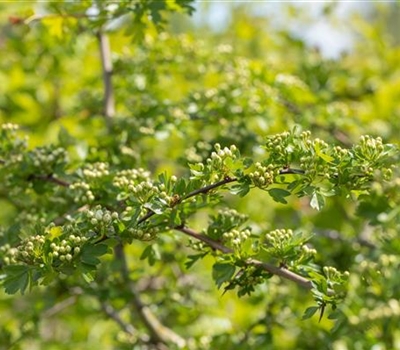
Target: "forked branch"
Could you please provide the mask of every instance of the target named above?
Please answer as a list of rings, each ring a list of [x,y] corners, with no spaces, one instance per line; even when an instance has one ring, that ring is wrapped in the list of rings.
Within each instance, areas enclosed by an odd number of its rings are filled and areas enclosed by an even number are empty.
[[[309,289],[313,289],[312,283],[307,279],[283,267],[278,267],[274,265],[254,259],[248,259],[244,262],[248,265],[256,266],[270,273],[292,281],[304,288]],[[212,248],[227,254],[235,252],[231,248],[227,247],[216,241],[211,238],[201,234],[194,231],[189,228],[183,226],[181,227],[175,227],[175,230],[179,231],[189,236],[205,243]]]
[[[130,277],[129,271],[123,246],[120,244],[115,247],[115,252],[116,258],[121,262],[121,274],[125,284],[129,290],[132,297],[132,303],[149,332],[154,343],[159,343],[167,345],[172,344],[181,348],[185,346],[186,342],[183,338],[167,327],[160,322],[150,309],[149,307],[143,304],[133,282]]]

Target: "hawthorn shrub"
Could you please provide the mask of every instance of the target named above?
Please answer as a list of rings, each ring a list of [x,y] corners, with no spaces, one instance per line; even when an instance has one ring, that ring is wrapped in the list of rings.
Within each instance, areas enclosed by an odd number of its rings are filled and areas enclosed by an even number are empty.
[[[397,329],[400,313],[397,271],[400,261],[398,111],[392,97],[399,96],[397,60],[399,48],[387,42],[386,50],[375,50],[382,43],[376,39],[335,61],[325,59],[285,32],[265,32],[268,22],[235,9],[233,23],[218,37],[202,29],[202,40],[195,34],[173,34],[166,21],[173,11],[192,12],[193,1],[168,2],[146,1],[49,3],[42,14],[31,14],[28,6],[18,6],[3,29],[8,57],[0,63],[9,83],[2,87],[0,145],[1,208],[0,259],[2,294],[1,348],[204,349],[307,349],[311,347],[339,349],[398,348],[400,334]],[[381,29],[363,24],[366,39]],[[172,23],[184,20],[172,17]]]

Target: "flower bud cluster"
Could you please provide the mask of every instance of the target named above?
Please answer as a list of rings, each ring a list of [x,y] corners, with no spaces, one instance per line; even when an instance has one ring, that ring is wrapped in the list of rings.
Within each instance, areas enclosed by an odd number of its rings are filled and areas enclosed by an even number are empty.
[[[150,241],[156,238],[157,235],[160,231],[161,230],[157,227],[136,228],[135,228],[132,227],[128,229],[128,232],[133,239],[135,239],[143,241]]]
[[[79,193],[75,194],[74,195],[74,202],[78,203],[79,202],[89,203],[94,201],[95,197],[93,193],[90,189],[90,188],[89,184],[83,181],[78,181],[74,183],[72,183],[68,188]]]
[[[168,195],[167,190],[168,190],[166,185],[162,183],[158,184],[153,183],[150,179],[150,173],[141,168],[137,169],[133,169],[120,171],[113,179],[113,185],[121,189],[121,193],[120,197],[123,198],[132,195],[141,202],[146,202],[155,195],[166,205],[172,205],[176,200],[175,196]],[[177,176],[170,176],[170,184],[173,186],[177,181]]]
[[[296,149],[299,147],[294,136],[290,132],[286,131],[286,132],[269,137],[265,145],[265,148],[269,156],[268,162],[275,165],[275,167],[284,167],[290,165],[294,159],[299,153],[300,149]]]
[[[74,257],[80,253],[82,245],[87,241],[87,237],[82,237],[71,234],[69,236],[59,242],[55,239],[50,245],[51,252],[48,255],[53,258],[53,262],[58,259],[58,260],[62,262],[68,262],[72,261]]]
[[[274,175],[275,173],[272,165],[264,166],[260,163],[258,161],[255,165],[255,171],[250,173],[249,176],[255,186],[261,188],[267,188],[269,185],[273,183],[274,179]]]
[[[230,287],[238,287],[238,295],[240,296],[248,294],[250,295],[256,285],[264,283],[267,277],[267,274],[258,268],[249,264],[248,266],[239,270],[229,284]]]
[[[251,234],[251,229],[239,230],[234,229],[232,230],[223,234],[223,238],[224,240],[229,242],[233,247],[237,248],[249,238],[250,238]]]
[[[229,148],[227,147],[221,148],[221,145],[217,143],[214,146],[215,151],[212,152],[209,158],[206,159],[206,163],[210,170],[224,170],[224,164],[225,160],[230,159],[234,160],[238,158],[238,150],[236,146],[232,144]]]
[[[41,258],[44,242],[45,244],[45,237],[41,235],[36,235],[28,237],[21,241],[18,247],[12,247],[8,244],[6,244],[0,248],[0,252],[4,254],[4,258],[3,260],[6,265],[12,264],[23,263],[28,263],[41,262]]]
[[[233,209],[227,208],[226,209],[222,209],[218,211],[218,221],[224,222],[228,221],[234,225],[238,226],[239,225],[244,222],[248,219],[248,216],[244,214],[240,213]]]
[[[112,212],[104,208],[103,208],[99,205],[97,205],[94,209],[90,210],[86,210],[85,213],[86,217],[90,220],[91,225],[95,226],[96,227],[107,227],[119,221],[119,214],[116,212]]]
[[[339,146],[335,146],[333,149],[333,153],[337,158],[341,158],[347,156],[349,154],[349,150],[341,147]]]
[[[306,131],[302,131],[299,136],[300,136],[300,140],[301,139],[304,141],[306,141],[310,139],[311,137],[311,131],[307,130]]]
[[[41,172],[47,172],[52,173],[54,166],[61,164],[65,164],[68,160],[67,153],[65,149],[60,147],[53,149],[49,147],[39,147],[41,148],[36,148],[29,153],[31,161],[35,167],[40,168]]]
[[[317,138],[312,141],[313,147],[315,149],[323,150],[329,148],[329,145],[324,141],[318,138]]]
[[[265,146],[268,151],[276,153],[280,153],[285,152],[285,148],[288,146],[291,134],[289,134],[291,133],[287,131],[282,133],[275,135],[269,137],[267,142]]]
[[[360,143],[354,146],[354,152],[357,158],[358,158],[362,161],[370,162],[374,162],[378,160],[384,150],[382,139],[381,137],[374,138],[368,135],[360,136]]]
[[[270,244],[274,246],[282,246],[291,242],[293,238],[294,232],[290,229],[277,229],[266,233],[265,238],[265,242]]]
[[[96,162],[98,163],[89,164],[82,170],[82,174],[88,179],[91,179],[104,177],[109,175],[109,167],[108,163],[100,162]]]
[[[248,267],[247,267],[243,275],[239,277],[240,282],[239,285],[244,286],[255,285],[260,284],[265,282],[265,278],[261,275],[255,266],[250,266]]]
[[[348,279],[350,275],[348,271],[346,271],[342,273],[335,268],[330,266],[324,266],[323,268],[323,272],[328,280],[332,281],[333,282],[338,281],[342,281],[343,279],[347,280]]]
[[[208,246],[208,245],[200,241],[195,240],[191,240],[189,244],[191,249],[198,251],[204,251]]]
[[[142,189],[136,187],[139,183],[149,182],[151,185],[150,178],[150,172],[146,171],[142,168],[136,169],[128,169],[120,171],[114,176],[113,181],[113,185],[123,191],[127,193],[133,193],[135,188],[136,188],[136,191],[141,192]]]
[[[316,253],[316,251],[304,245],[308,237],[300,237],[301,233],[296,233],[289,229],[276,229],[265,234],[265,238],[263,248],[266,251],[272,256],[278,259],[283,263],[286,264],[290,262],[302,263],[310,260]]]
[[[317,255],[317,251],[313,248],[310,248],[310,247],[306,245],[302,245],[301,248],[301,252],[299,257],[298,260],[299,263],[304,263],[313,259]]]
[[[166,201],[170,201],[171,199],[170,198],[165,191],[160,191],[158,187],[155,185],[149,180],[138,183],[138,184],[134,185],[129,185],[128,188],[129,193],[132,193],[136,199],[137,198],[140,202],[146,202],[152,197],[157,194]]]

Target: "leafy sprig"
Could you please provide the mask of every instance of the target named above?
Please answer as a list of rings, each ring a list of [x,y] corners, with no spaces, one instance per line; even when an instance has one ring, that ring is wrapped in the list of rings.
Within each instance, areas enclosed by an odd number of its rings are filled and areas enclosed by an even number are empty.
[[[6,179],[5,184],[11,189],[34,189],[23,194],[35,201],[35,192],[52,199],[58,187],[66,191],[74,211],[66,213],[60,209],[59,216],[51,222],[39,224],[35,232],[27,230],[15,246],[3,245],[0,252],[4,271],[3,284],[8,293],[22,292],[39,284],[47,284],[59,274],[79,273],[87,281],[91,281],[102,256],[109,251],[107,242],[131,243],[135,239],[152,242],[164,232],[175,230],[189,236],[196,242],[192,245],[200,253],[191,257],[188,266],[212,253],[216,259],[212,274],[218,288],[224,285],[225,291],[237,288],[239,296],[252,293],[257,285],[277,275],[311,290],[321,313],[328,304],[335,308],[345,295],[348,272],[341,273],[331,267],[317,267],[314,261],[317,251],[309,245],[312,235],[296,230],[280,229],[254,234],[250,224],[246,225],[247,217],[231,209],[225,209],[210,217],[208,226],[201,234],[187,227],[191,217],[202,209],[223,202],[222,191],[226,190],[241,196],[251,195],[252,189],[257,188],[265,191],[277,202],[286,203],[289,196],[310,197],[310,206],[321,211],[327,197],[337,194],[350,194],[353,190],[367,192],[369,183],[387,181],[392,171],[393,157],[398,153],[395,146],[383,143],[381,139],[365,136],[352,148],[346,149],[312,138],[309,132],[287,132],[266,138],[264,160],[244,159],[235,145],[222,148],[218,143],[205,162],[189,163],[190,177],[179,178],[164,173],[155,178],[145,168],[116,170],[104,162],[88,163],[76,170],[70,168],[66,151],[60,147],[53,146],[29,150],[16,133],[17,127],[8,124],[2,127],[3,137],[0,152],[3,158],[0,165],[0,173],[17,172],[20,176]],[[154,264],[159,257],[149,245],[141,257]],[[318,309],[308,309],[305,316],[310,316]]]

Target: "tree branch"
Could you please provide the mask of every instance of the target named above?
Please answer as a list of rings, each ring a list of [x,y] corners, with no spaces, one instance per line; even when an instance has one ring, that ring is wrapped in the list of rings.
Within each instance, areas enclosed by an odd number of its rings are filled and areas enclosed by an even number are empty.
[[[307,279],[282,267],[277,267],[277,266],[254,259],[248,259],[244,262],[248,265],[259,267],[268,272],[281,277],[292,281],[296,283],[302,287],[310,290],[313,288],[312,283]],[[226,254],[233,253],[233,249],[225,246],[209,237],[198,233],[186,227],[175,227],[174,229],[205,243],[215,250],[218,250]]]
[[[193,197],[199,194],[206,194],[210,191],[223,185],[236,181],[238,179],[227,176],[224,179],[212,184],[206,186],[188,193],[184,196],[174,203],[173,207],[181,203],[185,200],[189,198]],[[138,220],[138,225],[144,222],[154,215],[156,213],[150,210],[147,213]]]
[[[76,303],[79,294],[75,294],[65,299],[43,312],[42,317],[44,318],[48,318],[53,316]]]
[[[217,250],[227,254],[233,253],[232,249],[223,245],[209,237],[196,232],[186,227],[182,226],[183,227],[175,227],[174,229],[194,238],[205,243],[209,246],[215,250]]]
[[[37,180],[41,180],[57,184],[58,185],[64,187],[69,187],[70,185],[71,184],[64,180],[54,177],[52,174],[47,175],[43,175],[33,174],[28,177],[28,180],[37,179]]]
[[[135,287],[133,282],[130,277],[124,250],[122,245],[118,244],[115,248],[115,254],[117,258],[121,263],[121,275],[133,298],[132,302],[140,317],[149,331],[153,342],[165,344],[173,344],[181,348],[185,346],[186,342],[183,338],[170,329],[163,325],[152,312],[149,307],[143,304]]]
[[[99,44],[103,75],[104,91],[104,115],[107,121],[115,115],[115,104],[113,87],[112,82],[113,67],[112,65],[110,45],[108,37],[102,30],[99,30],[98,35]]]
[[[295,169],[287,167],[288,168],[281,169],[279,172],[280,175],[293,174],[305,175],[305,171],[301,169]]]
[[[206,194],[210,191],[216,188],[224,185],[229,183],[237,181],[237,180],[238,179],[227,176],[224,176],[226,177],[222,180],[215,183],[201,188],[193,191],[184,196],[181,201],[190,198],[199,194]]]
[[[106,303],[102,302],[101,304],[101,308],[105,314],[111,318],[120,326],[123,331],[130,335],[136,335],[136,331],[134,327],[130,324],[123,321],[117,311],[110,305]]]

